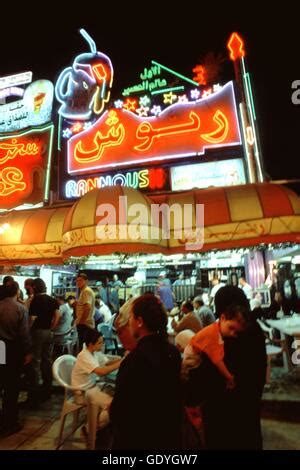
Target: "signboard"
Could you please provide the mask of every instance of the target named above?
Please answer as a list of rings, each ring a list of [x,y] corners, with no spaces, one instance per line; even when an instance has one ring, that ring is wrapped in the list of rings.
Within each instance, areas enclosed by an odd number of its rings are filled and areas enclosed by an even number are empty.
[[[193,85],[194,87],[198,87],[198,83],[159,63],[152,60],[151,65],[143,70],[139,75],[140,82],[126,88],[121,92],[124,97],[134,94],[145,93],[155,94],[164,92],[167,87],[170,90],[185,90],[186,84]]]
[[[47,200],[49,189],[49,179],[50,163],[54,127],[51,123],[42,127],[4,136],[0,134],[0,210],[13,208],[25,204],[34,205]]]
[[[81,197],[88,192],[96,188],[101,188],[109,186],[114,186],[118,185],[133,188],[148,192],[153,191],[170,190],[169,177],[169,169],[155,168],[148,169],[144,168],[142,169],[123,172],[119,172],[97,175],[90,175],[89,177],[69,179],[63,185],[63,198],[71,199]]]
[[[229,146],[241,145],[241,141],[233,85],[230,81],[219,91],[197,101],[172,104],[160,114],[154,117],[141,117],[125,109],[114,109],[107,111],[93,124],[87,129],[76,134],[68,140],[68,173],[72,175],[105,171],[115,168],[122,168],[181,159],[193,156],[198,163],[207,148],[217,148]]]
[[[22,99],[11,102],[7,104],[0,105],[0,133],[14,132],[20,130],[33,126],[38,126],[46,123],[51,120],[51,116],[53,100],[53,84],[47,80],[39,80],[30,84],[25,90]]]
[[[29,72],[25,72],[13,75],[2,77],[0,77],[0,89],[2,89],[13,86],[21,85],[29,83],[31,83],[32,79],[32,71],[27,71]]]
[[[195,188],[206,188],[210,186],[220,187],[237,185],[246,183],[245,171],[242,159],[232,159],[220,161],[172,167],[171,170],[171,187],[172,191],[183,190],[189,190]]]

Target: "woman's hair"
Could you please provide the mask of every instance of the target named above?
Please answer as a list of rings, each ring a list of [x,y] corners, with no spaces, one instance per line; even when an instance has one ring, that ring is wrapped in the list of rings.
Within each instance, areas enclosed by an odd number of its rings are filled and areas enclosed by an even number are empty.
[[[216,315],[219,317],[228,307],[233,304],[242,306],[244,310],[249,311],[249,302],[243,290],[238,287],[234,286],[225,286],[220,288],[216,294],[214,302],[215,302]]]
[[[135,318],[141,317],[146,327],[150,332],[159,334],[164,337],[167,337],[167,325],[168,321],[167,314],[166,310],[162,303],[157,297],[152,294],[145,294],[133,300],[132,311]]]
[[[40,278],[35,278],[33,282],[33,289],[35,293],[36,294],[45,293],[46,291],[46,285],[44,281]]]
[[[84,336],[86,346],[88,347],[89,344],[95,344],[98,340],[99,338],[103,336],[102,333],[94,329],[90,328],[86,330],[85,337]]]
[[[223,312],[222,313],[224,316],[226,320],[235,320],[239,321],[243,323],[246,323],[248,319],[247,311],[245,307],[245,306],[234,303],[233,303],[225,307]]]

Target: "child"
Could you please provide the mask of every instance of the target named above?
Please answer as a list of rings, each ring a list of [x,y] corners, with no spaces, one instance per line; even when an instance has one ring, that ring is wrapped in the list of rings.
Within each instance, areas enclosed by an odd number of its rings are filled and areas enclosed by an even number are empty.
[[[199,331],[190,341],[187,347],[185,348],[183,358],[183,369],[188,372],[190,369],[198,367],[201,362],[201,357],[202,353],[205,353],[214,365],[218,368],[219,372],[223,375],[227,383],[227,388],[231,389],[234,388],[234,377],[227,368],[224,362],[224,348],[223,337],[236,337],[238,333],[244,330],[246,323],[244,316],[245,312],[243,308],[237,305],[230,305],[220,316],[220,320],[212,324]]]
[[[86,390],[85,395],[89,397],[88,403],[99,407],[99,426],[107,424],[108,420],[108,409],[113,398],[102,390],[96,383],[97,376],[104,376],[118,369],[122,360],[118,355],[115,359],[111,360],[104,354],[101,351],[104,341],[101,333],[93,329],[89,328],[85,336],[85,346],[78,355],[72,372],[71,381],[72,387],[78,387],[79,391],[74,391],[75,398],[75,402],[79,404],[85,402],[85,398],[80,390],[84,388]]]

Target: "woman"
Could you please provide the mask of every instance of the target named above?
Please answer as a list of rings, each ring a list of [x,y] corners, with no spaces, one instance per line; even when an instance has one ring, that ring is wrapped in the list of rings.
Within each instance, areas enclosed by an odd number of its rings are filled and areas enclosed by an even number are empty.
[[[146,294],[135,299],[130,303],[129,324],[132,335],[137,340],[137,345],[127,356],[122,363],[117,377],[115,393],[110,409],[110,418],[112,423],[114,440],[113,448],[126,450],[149,449],[179,449],[181,445],[181,431],[182,409],[180,387],[180,355],[174,346],[168,343],[166,330],[167,322],[166,312],[160,300],[150,294]]]

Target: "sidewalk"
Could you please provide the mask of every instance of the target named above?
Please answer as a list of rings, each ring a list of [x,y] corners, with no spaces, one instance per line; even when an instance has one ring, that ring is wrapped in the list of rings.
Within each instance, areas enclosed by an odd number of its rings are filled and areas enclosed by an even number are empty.
[[[282,368],[273,367],[271,385],[269,390],[264,392],[262,404],[262,426],[265,450],[300,450],[300,367],[294,369],[287,374],[282,374]],[[0,450],[55,450],[59,426],[59,420],[63,399],[63,390],[58,387],[54,387],[55,392],[50,400],[41,405],[40,410],[26,411],[21,409],[20,416],[21,420],[24,424],[24,428],[18,433],[0,440]],[[60,449],[67,450],[86,450],[86,444],[79,428],[70,438],[68,438]],[[72,417],[68,416],[65,427],[65,433],[71,431]],[[20,395],[20,401],[25,401],[26,395],[23,391]],[[84,421],[84,410],[82,410],[82,418]]]

